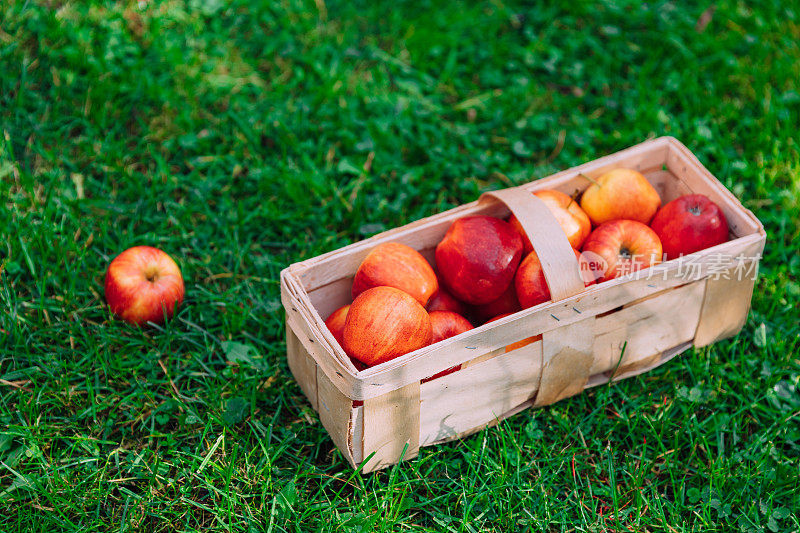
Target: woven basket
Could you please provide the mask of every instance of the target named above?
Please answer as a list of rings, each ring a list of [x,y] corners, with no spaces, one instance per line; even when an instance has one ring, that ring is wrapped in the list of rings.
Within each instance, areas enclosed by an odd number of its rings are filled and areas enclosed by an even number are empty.
[[[758,265],[766,238],[762,224],[676,139],[664,136],[520,187],[487,193],[478,200],[291,266],[281,272],[281,297],[286,311],[287,355],[291,371],[338,448],[351,464],[369,472],[416,456],[420,447],[457,439],[491,425],[526,408],[547,405],[597,385],[637,375],[662,364],[692,346],[701,347],[738,333],[747,318]],[[323,317],[349,302],[352,278],[365,255],[380,242],[399,242],[415,248],[433,263],[433,250],[456,218],[477,214],[504,217],[513,212],[525,228],[542,263],[552,300],[362,371],[357,370],[325,326]],[[569,194],[587,187],[592,179],[615,167],[633,168],[645,175],[665,203],[684,194],[703,193],[723,209],[731,231],[729,242],[585,289],[578,274],[575,256],[555,219],[531,191],[553,188]],[[537,335],[542,339],[506,353],[506,346]],[[439,373],[459,365],[458,371],[431,379]]]

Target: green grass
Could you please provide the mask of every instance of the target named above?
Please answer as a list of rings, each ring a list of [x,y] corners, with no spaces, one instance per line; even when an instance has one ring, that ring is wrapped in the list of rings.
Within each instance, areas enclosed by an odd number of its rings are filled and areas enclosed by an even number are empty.
[[[569,2],[567,7],[490,2],[266,2],[253,0],[123,1],[4,0],[0,6],[0,266],[0,531],[601,531],[798,531],[800,527],[800,133],[800,6],[790,1],[717,2],[711,21],[697,25],[708,5],[691,2]],[[284,266],[476,198],[484,190],[522,183],[663,134],[677,136],[765,223],[769,237],[748,323],[738,337],[691,352],[648,374],[521,415],[458,442],[424,449],[416,460],[374,475],[352,473],[287,371],[278,275]],[[112,319],[104,304],[101,281],[110,258],[135,243],[159,246],[178,260],[187,283],[187,300],[176,319],[164,327],[139,330]]]

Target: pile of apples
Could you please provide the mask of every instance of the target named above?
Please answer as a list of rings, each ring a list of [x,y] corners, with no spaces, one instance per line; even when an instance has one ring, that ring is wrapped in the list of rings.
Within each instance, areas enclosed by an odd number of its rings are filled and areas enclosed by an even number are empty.
[[[326,320],[327,327],[359,370],[379,364],[469,330],[476,326],[551,300],[540,261],[518,221],[512,214],[508,221],[488,216],[468,216],[455,220],[434,252],[438,274],[421,254],[408,246],[394,242],[380,244],[370,251],[358,268],[352,283],[352,303],[336,310]],[[576,254],[585,286],[602,282],[725,242],[728,237],[728,224],[720,208],[704,195],[685,195],[662,206],[660,195],[640,172],[619,167],[600,176],[577,199],[555,190],[544,190],[533,193],[546,205],[560,225]],[[534,341],[531,337],[505,348],[509,351]]]

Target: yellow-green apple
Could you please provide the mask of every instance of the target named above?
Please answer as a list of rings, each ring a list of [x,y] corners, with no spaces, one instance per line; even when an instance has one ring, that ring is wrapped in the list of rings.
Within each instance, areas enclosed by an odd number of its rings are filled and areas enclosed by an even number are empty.
[[[432,327],[429,314],[419,302],[404,291],[389,286],[380,286],[366,290],[357,296],[351,305],[346,317],[343,335],[343,349],[349,355],[369,366],[380,364],[430,344],[432,336]]]
[[[667,259],[672,259],[723,243],[728,240],[728,225],[726,217],[720,208],[706,196],[701,194],[684,195],[669,202],[657,212],[650,226],[658,236],[661,242],[664,254]]]
[[[507,353],[517,349],[528,345],[534,342],[542,340],[542,336],[543,335],[539,334],[510,344],[505,347],[505,353]],[[500,319],[510,315],[512,313],[507,313],[496,316],[486,322],[489,323]]]
[[[337,309],[326,319],[325,324],[336,340],[341,346],[343,343],[342,339],[346,318],[350,307],[350,303]]]
[[[521,258],[523,245],[520,235],[508,222],[488,216],[469,216],[458,219],[450,226],[443,239],[436,247],[435,258],[442,279],[450,292],[461,301],[472,304],[485,304],[499,298],[513,280],[514,274]]]
[[[556,219],[564,232],[573,248],[579,249],[584,241],[591,231],[591,223],[589,218],[577,201],[566,194],[556,190],[541,190],[533,193],[545,204]],[[524,247],[524,254],[530,253],[533,249],[530,241],[516,217],[512,214],[508,221],[522,234]]]
[[[584,243],[583,250],[584,254],[599,258],[604,265],[601,281],[605,281],[646,268],[659,263],[662,257],[662,246],[658,236],[651,228],[640,222],[633,220],[614,220],[602,224],[593,231]]]
[[[658,193],[642,174],[634,170],[625,168],[617,168],[606,173],[597,178],[583,193],[581,200],[581,206],[592,222],[596,226],[608,221],[619,219],[635,220],[645,224],[650,222],[661,204],[661,200]]]
[[[409,294],[424,306],[439,287],[435,272],[430,265],[420,253],[408,246],[398,243],[391,242],[380,244],[369,252],[360,265],[354,277],[352,288],[353,299],[366,290],[378,286],[387,286],[399,289]]]
[[[515,288],[521,307],[525,309],[550,300],[551,296],[538,255],[533,250],[525,258],[520,265],[515,277]],[[596,278],[580,253],[573,249],[580,269],[580,273],[586,287],[596,283]]]
[[[473,329],[472,324],[460,314],[449,311],[434,311],[429,313],[432,327],[432,344],[459,334],[469,330]]]
[[[493,317],[500,315],[504,315],[511,314],[521,309],[516,293],[515,284],[512,282],[499,298],[486,304],[473,306],[472,311],[472,316],[476,319],[476,323],[482,323]]]
[[[440,283],[437,292],[433,294],[429,300],[426,308],[429,312],[440,311],[451,311],[459,314],[463,316],[467,314],[468,310],[467,306],[449,293],[444,286]]]
[[[106,272],[104,288],[107,302],[112,312],[120,318],[132,324],[159,323],[172,317],[177,307],[182,303],[185,292],[184,284],[180,269],[173,259],[162,250],[147,246],[136,246],[126,250],[113,259]]]

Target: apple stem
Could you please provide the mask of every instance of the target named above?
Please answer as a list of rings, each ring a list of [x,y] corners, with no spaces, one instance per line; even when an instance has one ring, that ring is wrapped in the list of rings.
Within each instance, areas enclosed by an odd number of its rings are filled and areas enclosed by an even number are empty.
[[[598,186],[598,187],[602,188],[602,185],[594,179],[582,173],[578,173],[578,175],[588,180],[593,184]]]
[[[570,201],[566,207],[566,209],[570,209],[568,208],[575,202],[577,198],[580,193],[580,190],[576,188],[573,193],[570,197]]]
[[[158,278],[158,271],[156,268],[150,267],[145,272],[145,276],[147,280],[151,282],[155,282]]]

